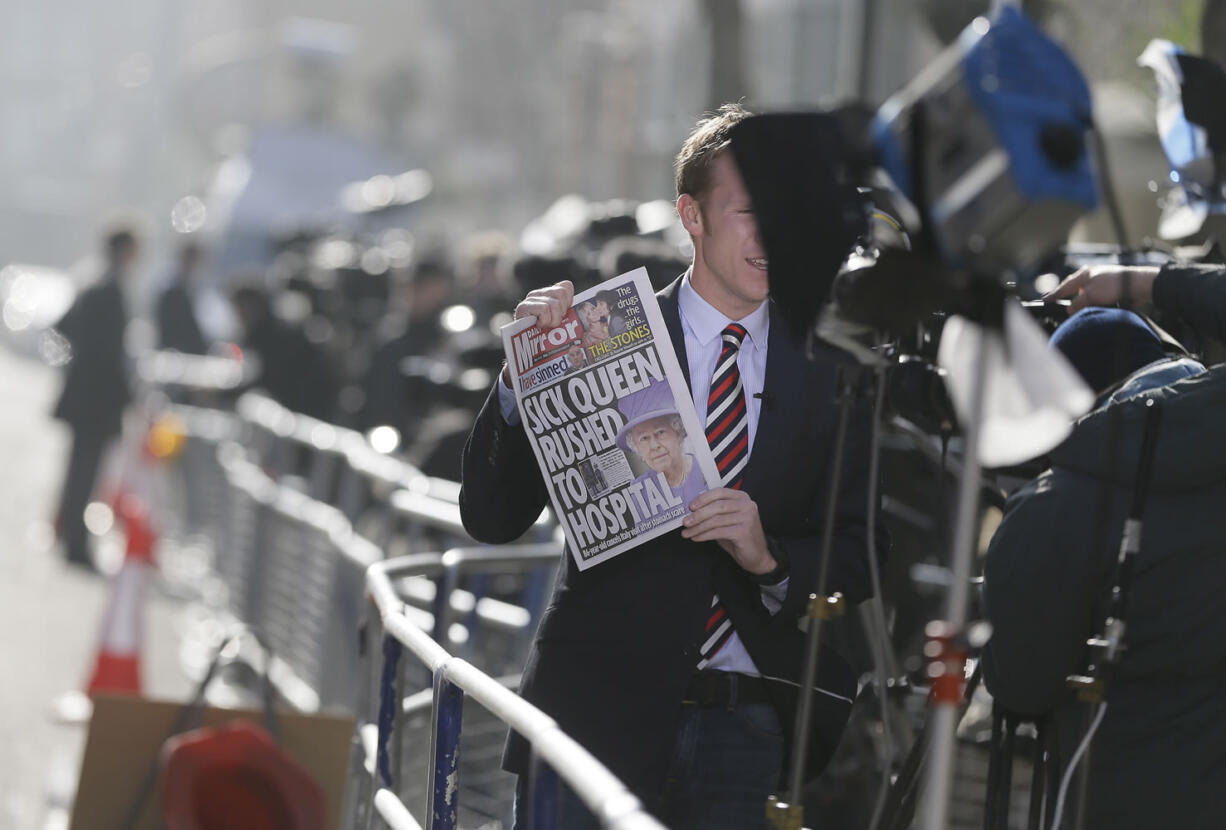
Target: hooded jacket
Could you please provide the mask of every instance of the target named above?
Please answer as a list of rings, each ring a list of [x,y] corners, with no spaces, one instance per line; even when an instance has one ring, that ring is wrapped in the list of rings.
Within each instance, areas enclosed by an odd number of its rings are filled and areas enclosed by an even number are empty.
[[[988,550],[985,574],[985,608],[994,633],[984,653],[986,682],[1000,706],[1023,715],[1055,717],[1061,761],[1069,758],[1083,734],[1086,713],[1066,685],[1066,677],[1086,671],[1088,637],[1099,634],[1115,577],[1115,563],[1137,471],[1147,398],[1163,404],[1163,415],[1131,593],[1122,657],[1107,687],[1107,710],[1092,744],[1088,828],[1226,828],[1226,632],[1226,429],[1226,367],[1143,392],[1136,397],[1107,405],[1084,417],[1052,457],[1052,468],[1018,491],[1008,502],[1004,518]]]

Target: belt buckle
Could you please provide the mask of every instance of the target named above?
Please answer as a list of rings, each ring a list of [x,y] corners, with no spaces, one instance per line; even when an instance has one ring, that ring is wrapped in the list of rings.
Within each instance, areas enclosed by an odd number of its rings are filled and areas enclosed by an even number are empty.
[[[682,704],[700,706],[705,705],[702,699],[704,696],[704,690],[699,687],[699,679],[702,675],[694,674],[691,678],[690,682],[683,696]]]
[[[728,711],[732,711],[736,706],[738,699],[738,685],[741,679],[736,673],[730,672],[725,672],[727,680],[727,698],[726,707]]]

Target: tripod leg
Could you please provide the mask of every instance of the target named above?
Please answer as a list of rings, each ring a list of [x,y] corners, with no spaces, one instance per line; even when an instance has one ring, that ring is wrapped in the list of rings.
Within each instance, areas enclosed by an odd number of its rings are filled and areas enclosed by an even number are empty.
[[[882,814],[882,820],[880,826],[883,830],[906,830],[911,826],[916,804],[915,797],[923,764],[927,742],[927,729],[926,724],[907,756],[901,769],[890,788]]]
[[[1012,778],[1016,733],[1019,724],[1016,716],[1006,714],[1004,718],[1004,732],[1001,745],[1001,763],[995,809],[1001,827],[1008,827],[1012,788]]]
[[[1055,795],[1059,792],[1060,779],[1063,766],[1060,733],[1055,722],[1049,724],[1047,743],[1048,749],[1048,756],[1046,764],[1046,782],[1045,791],[1051,794],[1045,805],[1044,826],[1051,827],[1054,817],[1056,800]]]
[[[1001,748],[1004,714],[994,709],[992,719],[992,734],[989,749],[989,760],[984,809],[984,830],[998,830],[1000,822],[997,815],[996,794],[999,786],[1000,772],[1002,761]]]
[[[907,755],[905,762],[889,791],[879,826],[882,830],[911,830],[916,808],[920,774],[923,770],[930,734],[930,721],[926,721]],[[982,678],[982,661],[976,665],[966,683],[963,695],[963,705],[969,703]]]
[[[1046,794],[1045,787],[1047,779],[1047,767],[1049,763],[1049,741],[1050,731],[1046,718],[1040,718],[1036,723],[1036,744],[1031,783],[1028,830],[1042,830],[1044,822],[1043,814]]]

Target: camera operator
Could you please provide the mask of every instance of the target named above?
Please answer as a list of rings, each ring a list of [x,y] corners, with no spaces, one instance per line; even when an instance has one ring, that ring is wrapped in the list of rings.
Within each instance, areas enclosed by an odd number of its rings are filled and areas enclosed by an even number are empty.
[[[1159,338],[1139,316],[1120,309],[1085,308],[1061,325],[1051,339],[1099,395],[1097,406],[1051,455],[1051,468],[1010,497],[1003,520],[988,548],[983,601],[994,635],[984,651],[985,678],[1000,707],[1027,716],[1050,716],[1058,744],[1056,758],[1065,769],[1086,731],[1086,712],[1065,681],[1087,671],[1087,639],[1098,634],[1109,606],[1122,527],[1135,482],[1148,398],[1161,402],[1163,415],[1143,518],[1144,529],[1131,587],[1123,654],[1105,677],[1107,705],[1092,742],[1086,828],[1226,828],[1226,694],[1226,617],[1218,607],[1226,586],[1226,526],[1216,519],[1226,502],[1226,434],[1219,425],[1226,407],[1226,366],[1209,371],[1186,357],[1168,358]],[[1075,296],[1074,306],[1150,299],[1203,325],[1221,327],[1225,295],[1222,269],[1145,268],[1083,267],[1050,296]],[[1072,826],[1069,806],[1064,807],[1065,826]]]
[[[824,362],[811,362],[768,298],[767,263],[750,198],[730,147],[730,131],[750,113],[728,104],[687,138],[676,160],[677,209],[695,247],[691,269],[658,294],[661,312],[703,422],[726,485],[695,497],[682,529],[650,540],[584,572],[565,554],[551,605],[540,622],[519,690],[621,778],[670,828],[742,829],[765,826],[766,799],[782,781],[805,643],[798,625],[817,574],[832,439],[837,352],[823,350]],[[466,529],[479,541],[511,542],[527,530],[546,503],[546,491],[508,385],[500,379],[479,415],[464,452],[460,507]],[[865,551],[870,414],[861,407],[850,425],[829,569],[829,587],[857,603],[871,592]],[[848,663],[827,649],[817,679],[809,756],[815,773],[828,760],[846,722],[857,684]],[[566,281],[531,291],[515,312],[555,327],[573,302],[573,284]],[[574,793],[561,786],[555,823],[570,830],[600,826]],[[512,735],[503,764],[521,776],[520,807],[528,769],[526,745]],[[516,827],[529,826],[519,810]]]
[[[1136,306],[1152,303],[1161,311],[1177,315],[1202,334],[1226,341],[1226,266],[1206,264],[1170,264],[1163,266],[1140,266],[1096,265],[1082,267],[1068,277],[1043,299],[1071,299],[1070,312],[1093,306],[1109,306],[1121,303]]]

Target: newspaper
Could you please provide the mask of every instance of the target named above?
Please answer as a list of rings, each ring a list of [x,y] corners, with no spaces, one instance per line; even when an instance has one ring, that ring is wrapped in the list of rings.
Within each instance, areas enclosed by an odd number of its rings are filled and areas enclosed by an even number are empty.
[[[679,527],[695,496],[719,484],[720,478],[645,269],[639,268],[578,294],[560,326],[543,331],[530,317],[510,323],[501,330],[520,415],[578,568],[582,570],[609,559],[645,541]]]

